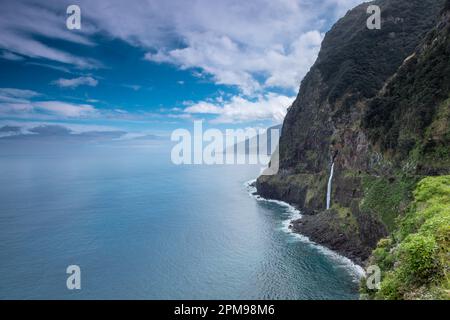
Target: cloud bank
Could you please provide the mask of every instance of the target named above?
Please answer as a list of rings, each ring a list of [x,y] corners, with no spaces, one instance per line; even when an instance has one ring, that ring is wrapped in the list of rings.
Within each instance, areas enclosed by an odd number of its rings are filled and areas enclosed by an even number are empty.
[[[26,59],[45,60],[64,68],[93,69],[102,67],[104,63],[87,56],[81,56],[55,45],[55,41],[61,41],[89,48],[95,48],[98,39],[119,39],[143,51],[142,59],[151,63],[172,65],[180,69],[188,69],[216,84],[236,87],[239,93],[225,102],[200,101],[188,107],[184,115],[201,114],[216,115],[215,121],[223,123],[235,121],[241,122],[264,119],[279,121],[295,95],[302,79],[316,59],[324,33],[333,22],[362,0],[254,0],[250,1],[234,0],[213,1],[209,0],[167,0],[163,1],[141,0],[113,0],[103,1],[81,0],[77,1],[82,13],[82,30],[74,32],[66,29],[65,23],[67,6],[73,3],[63,0],[20,0],[3,2],[0,16],[0,59],[19,61]],[[78,105],[53,101],[30,102],[25,98],[12,97],[0,92],[0,101],[9,112],[27,112],[39,110],[68,117],[79,117],[95,113],[95,108],[87,103]],[[83,85],[95,87],[99,83],[93,76],[83,76],[76,78],[60,78],[53,83],[63,88],[76,88]]]
[[[241,96],[235,96],[229,101],[225,102],[221,99],[211,102],[202,101],[189,106],[183,111],[189,114],[204,115],[215,115],[216,117],[211,123],[239,123],[263,120],[271,120],[275,123],[281,123],[286,115],[287,109],[291,104],[294,98],[295,97],[288,97],[271,93],[259,96],[252,101]]]

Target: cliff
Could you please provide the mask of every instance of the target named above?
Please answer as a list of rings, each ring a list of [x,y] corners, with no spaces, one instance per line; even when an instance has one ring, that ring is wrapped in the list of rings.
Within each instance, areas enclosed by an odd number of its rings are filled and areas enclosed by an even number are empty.
[[[447,1],[437,25],[426,37],[422,44],[402,66],[380,95],[372,101],[364,120],[370,138],[384,153],[389,153],[394,161],[404,158],[408,159],[407,165],[402,168],[404,172],[413,173],[427,176],[418,183],[413,193],[413,200],[402,214],[398,216],[390,236],[379,241],[367,264],[379,266],[382,276],[379,290],[369,290],[362,281],[361,290],[362,298],[387,299],[450,299],[450,278],[448,273],[450,265],[450,175],[444,175],[450,168],[450,35],[450,1]]]
[[[396,229],[396,222],[406,211],[413,199],[412,192],[419,180],[428,175],[441,175],[450,172],[449,133],[449,70],[448,15],[441,0],[380,0],[362,4],[350,11],[326,34],[318,59],[302,82],[297,98],[289,110],[284,122],[280,142],[280,170],[277,175],[259,177],[256,185],[260,196],[289,202],[302,210],[305,217],[292,223],[292,228],[317,242],[337,251],[363,266],[378,242]],[[370,3],[380,6],[382,14],[382,30],[369,30],[366,26],[367,15],[366,10]],[[335,169],[332,184],[330,209],[326,210],[327,184],[332,163]]]

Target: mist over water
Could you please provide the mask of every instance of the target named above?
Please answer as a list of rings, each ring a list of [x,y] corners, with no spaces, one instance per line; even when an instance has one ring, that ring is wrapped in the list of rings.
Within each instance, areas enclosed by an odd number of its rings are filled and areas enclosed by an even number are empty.
[[[0,299],[50,298],[81,299],[119,298],[124,299],[356,299],[358,285],[354,270],[346,263],[288,232],[286,226],[293,213],[289,208],[275,202],[259,201],[249,195],[245,182],[257,177],[261,168],[257,166],[176,166],[170,162],[170,144],[159,141],[143,145],[51,146],[32,149],[17,146],[13,149],[3,145],[0,154]],[[73,264],[81,266],[82,290],[70,292],[66,287],[66,267]]]

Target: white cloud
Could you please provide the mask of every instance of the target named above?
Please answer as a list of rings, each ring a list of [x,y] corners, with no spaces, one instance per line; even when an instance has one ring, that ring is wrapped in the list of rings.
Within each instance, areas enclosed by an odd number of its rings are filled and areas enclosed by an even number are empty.
[[[22,117],[24,118],[31,117],[48,116],[68,118],[76,118],[91,117],[97,115],[98,111],[92,105],[86,104],[77,104],[59,101],[34,101],[35,98],[41,96],[40,93],[34,91],[12,88],[0,88],[0,116]]]
[[[290,47],[290,52],[287,54],[282,51],[273,50],[267,53],[265,69],[268,70],[269,75],[265,81],[265,85],[271,87],[275,87],[290,88],[295,90],[298,89],[300,83],[314,62],[318,54],[323,37],[323,35],[317,31],[311,31],[301,35],[298,39],[293,42]]]
[[[7,117],[32,118],[80,118],[91,117],[97,115],[97,111],[93,106],[85,104],[75,104],[59,101],[29,101],[31,102],[12,103],[4,102],[0,102],[0,116]]]
[[[250,122],[258,120],[271,120],[276,123],[281,123],[285,116],[288,108],[296,97],[291,97],[269,93],[270,94],[261,95],[254,99],[250,100],[240,96],[233,96],[230,101],[225,102],[220,99],[212,102],[208,102],[204,101],[190,105],[183,111],[188,114],[207,114],[216,116],[212,121],[212,123],[237,123]]]
[[[225,101],[201,102],[188,106],[187,111],[174,116],[188,117],[197,114],[214,114],[217,122],[248,121],[262,119],[280,121],[293,99],[301,80],[310,68],[317,56],[324,33],[333,22],[361,0],[254,0],[250,1],[234,0],[213,1],[209,0],[167,0],[163,1],[121,0],[96,1],[79,0],[77,4],[82,8],[82,31],[70,31],[65,28],[65,9],[60,0],[24,0],[5,2],[0,13],[0,46],[4,58],[29,57],[47,60],[81,68],[93,68],[101,66],[100,62],[52,47],[50,42],[41,42],[36,39],[45,38],[67,41],[85,46],[95,46],[92,35],[100,33],[114,39],[120,39],[147,52],[144,59],[158,63],[170,63],[182,69],[189,69],[202,76],[208,75],[215,83],[236,86],[240,89],[241,94]],[[11,110],[32,109],[72,117],[95,113],[90,105],[46,104],[37,109],[36,103],[23,98],[14,98],[6,96]],[[68,87],[74,87],[82,84],[96,86],[95,79],[81,79],[59,79],[57,84]],[[285,95],[269,93],[273,91],[290,93]],[[128,87],[138,91],[138,86]]]
[[[10,1],[2,2],[2,8],[0,11],[0,47],[4,52],[1,57],[8,60],[26,57],[44,59],[72,65],[81,68],[95,68],[100,66],[101,64],[93,59],[79,57],[65,51],[51,47],[36,39],[39,37],[43,37],[71,42],[83,45],[92,46],[95,44],[88,38],[95,30],[88,25],[84,25],[82,33],[73,32],[67,29],[65,25],[65,16],[57,13],[65,13],[65,7],[60,1],[56,2],[51,1],[47,2],[28,0],[24,1]]]
[[[54,82],[57,86],[65,88],[76,88],[76,87],[84,85],[93,87],[97,86],[98,82],[99,81],[89,76],[85,77],[81,77],[70,79],[66,79],[62,78],[55,81]]]
[[[201,68],[204,72],[213,75],[215,82],[219,84],[238,86],[244,94],[251,94],[265,87],[276,87],[297,90],[301,80],[314,62],[318,54],[323,36],[319,31],[309,31],[302,34],[292,42],[284,46],[276,43],[266,48],[260,48],[242,47],[226,36],[217,37],[216,35],[208,33],[191,36],[189,46],[182,49],[175,49],[168,51],[159,51],[155,54],[147,53],[145,59],[160,63],[169,63],[177,65],[184,69],[191,68]],[[258,75],[262,76],[263,80],[258,80]]]
[[[27,99],[39,96],[40,94],[37,92],[30,90],[26,90],[14,88],[0,88],[0,101],[5,101],[1,99],[16,99],[14,100],[21,99],[19,100]]]
[[[122,86],[126,88],[131,89],[135,91],[139,91],[142,87],[143,86],[131,84],[123,84]]]
[[[79,124],[61,121],[61,122],[34,121],[28,121],[6,120],[0,120],[0,127],[4,126],[19,127],[21,133],[29,133],[33,128],[51,126],[61,126],[66,128],[75,134],[80,134],[92,132],[109,132],[120,131],[121,129],[117,127],[111,126],[100,125],[90,124]]]
[[[20,61],[24,60],[24,57],[21,56],[8,51],[3,51],[0,56],[0,58],[6,59],[7,60],[16,61]]]
[[[33,106],[28,102],[25,101],[21,102],[0,102],[0,115],[5,116],[11,116],[24,114],[28,114],[33,111]]]
[[[95,114],[97,110],[93,106],[85,104],[74,104],[65,102],[57,101],[43,101],[34,103],[33,104],[34,109],[36,109],[47,112],[52,114],[61,116],[69,118],[79,118],[89,116]]]
[[[186,108],[184,111],[188,113],[197,114],[219,114],[224,110],[220,107],[214,104],[209,102],[202,101]]]
[[[347,10],[362,0],[256,0],[251,1],[229,0],[218,1],[200,0],[187,1],[181,0],[169,0],[162,2],[139,3],[133,6],[116,0],[111,0],[106,13],[98,14],[102,7],[97,0],[89,2],[89,15],[96,18],[97,25],[111,34],[132,44],[149,50],[144,59],[159,63],[169,63],[184,69],[200,69],[204,75],[210,75],[217,84],[232,85],[237,86],[247,96],[267,88],[276,87],[296,91],[302,79],[317,57],[324,30]]]
[[[0,13],[0,47],[11,54],[50,60],[83,68],[99,67],[99,63],[92,59],[82,58],[37,41],[34,35],[67,41],[88,46],[94,45],[91,35],[102,32],[148,51],[145,59],[161,63],[170,63],[182,68],[195,68],[211,76],[216,83],[237,86],[245,94],[251,94],[267,87],[278,87],[295,91],[316,57],[324,31],[339,17],[362,0],[254,0],[250,1],[234,0],[211,1],[207,0],[168,0],[164,1],[120,0],[97,1],[79,0],[77,4],[82,8],[82,32],[69,31],[65,27],[65,9],[59,0],[48,0],[44,2],[35,0],[5,2]]]
[[[92,59],[78,57],[64,51],[50,47],[27,36],[13,34],[1,31],[0,36],[0,47],[10,51],[14,54],[18,54],[32,58],[37,58],[50,60],[66,64],[70,64],[83,69],[90,69],[99,67],[101,64]]]
[[[159,63],[171,63],[183,69],[200,68],[204,74],[211,75],[217,84],[238,86],[245,95],[251,95],[261,90],[274,87],[296,91],[302,79],[316,59],[323,36],[329,25],[362,0],[260,0],[246,1],[232,0],[216,1],[196,0],[188,2],[179,0],[169,0],[157,6],[159,15],[147,20],[152,26],[147,27],[153,30],[164,30],[167,41],[163,40],[152,32],[141,33],[136,26],[137,21],[133,22],[132,27],[119,32],[122,38],[151,49],[144,58]],[[154,7],[144,8],[140,6],[138,14],[132,16],[138,20],[146,9],[151,11]],[[116,4],[115,9],[128,10],[121,5]],[[102,22],[108,18],[101,17]]]

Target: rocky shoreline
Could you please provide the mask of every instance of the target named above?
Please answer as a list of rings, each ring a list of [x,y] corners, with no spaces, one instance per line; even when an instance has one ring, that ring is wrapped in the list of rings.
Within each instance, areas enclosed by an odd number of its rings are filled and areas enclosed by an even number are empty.
[[[310,209],[306,209],[297,202],[293,203],[289,197],[283,196],[282,191],[275,186],[271,185],[269,189],[264,188],[265,184],[261,184],[262,178],[259,178],[255,184],[257,190],[256,194],[266,199],[276,200],[285,202],[299,210],[302,214],[302,218],[291,221],[289,228],[294,232],[307,237],[312,241],[329,249],[349,259],[354,263],[360,266],[364,267],[366,262],[379,239],[389,234],[383,224],[369,215],[365,215],[359,214],[356,219],[357,228],[344,228],[344,221],[337,211],[332,209],[321,211]]]
[[[373,249],[376,247],[378,240],[388,235],[386,227],[374,216],[360,213],[358,209],[353,207],[353,212],[340,212],[334,209],[328,210],[320,210],[316,208],[308,208],[299,201],[293,202],[291,198],[287,195],[292,194],[285,188],[280,186],[272,180],[268,181],[261,177],[256,183],[257,194],[266,199],[270,199],[282,201],[288,203],[301,211],[302,215],[301,219],[291,221],[290,229],[295,232],[307,237],[312,241],[340,254],[349,259],[356,264],[363,267],[370,256]],[[292,188],[296,187],[291,185]]]
[[[341,229],[330,227],[337,224],[336,213],[332,211],[328,212],[322,212],[316,215],[304,215],[301,219],[295,220],[291,222],[291,229],[295,232],[308,237],[312,241],[330,249],[349,259],[356,264],[364,267],[368,258],[370,257],[373,247],[373,246],[364,243],[357,234],[351,234],[347,233]],[[374,239],[375,245],[378,238]]]

